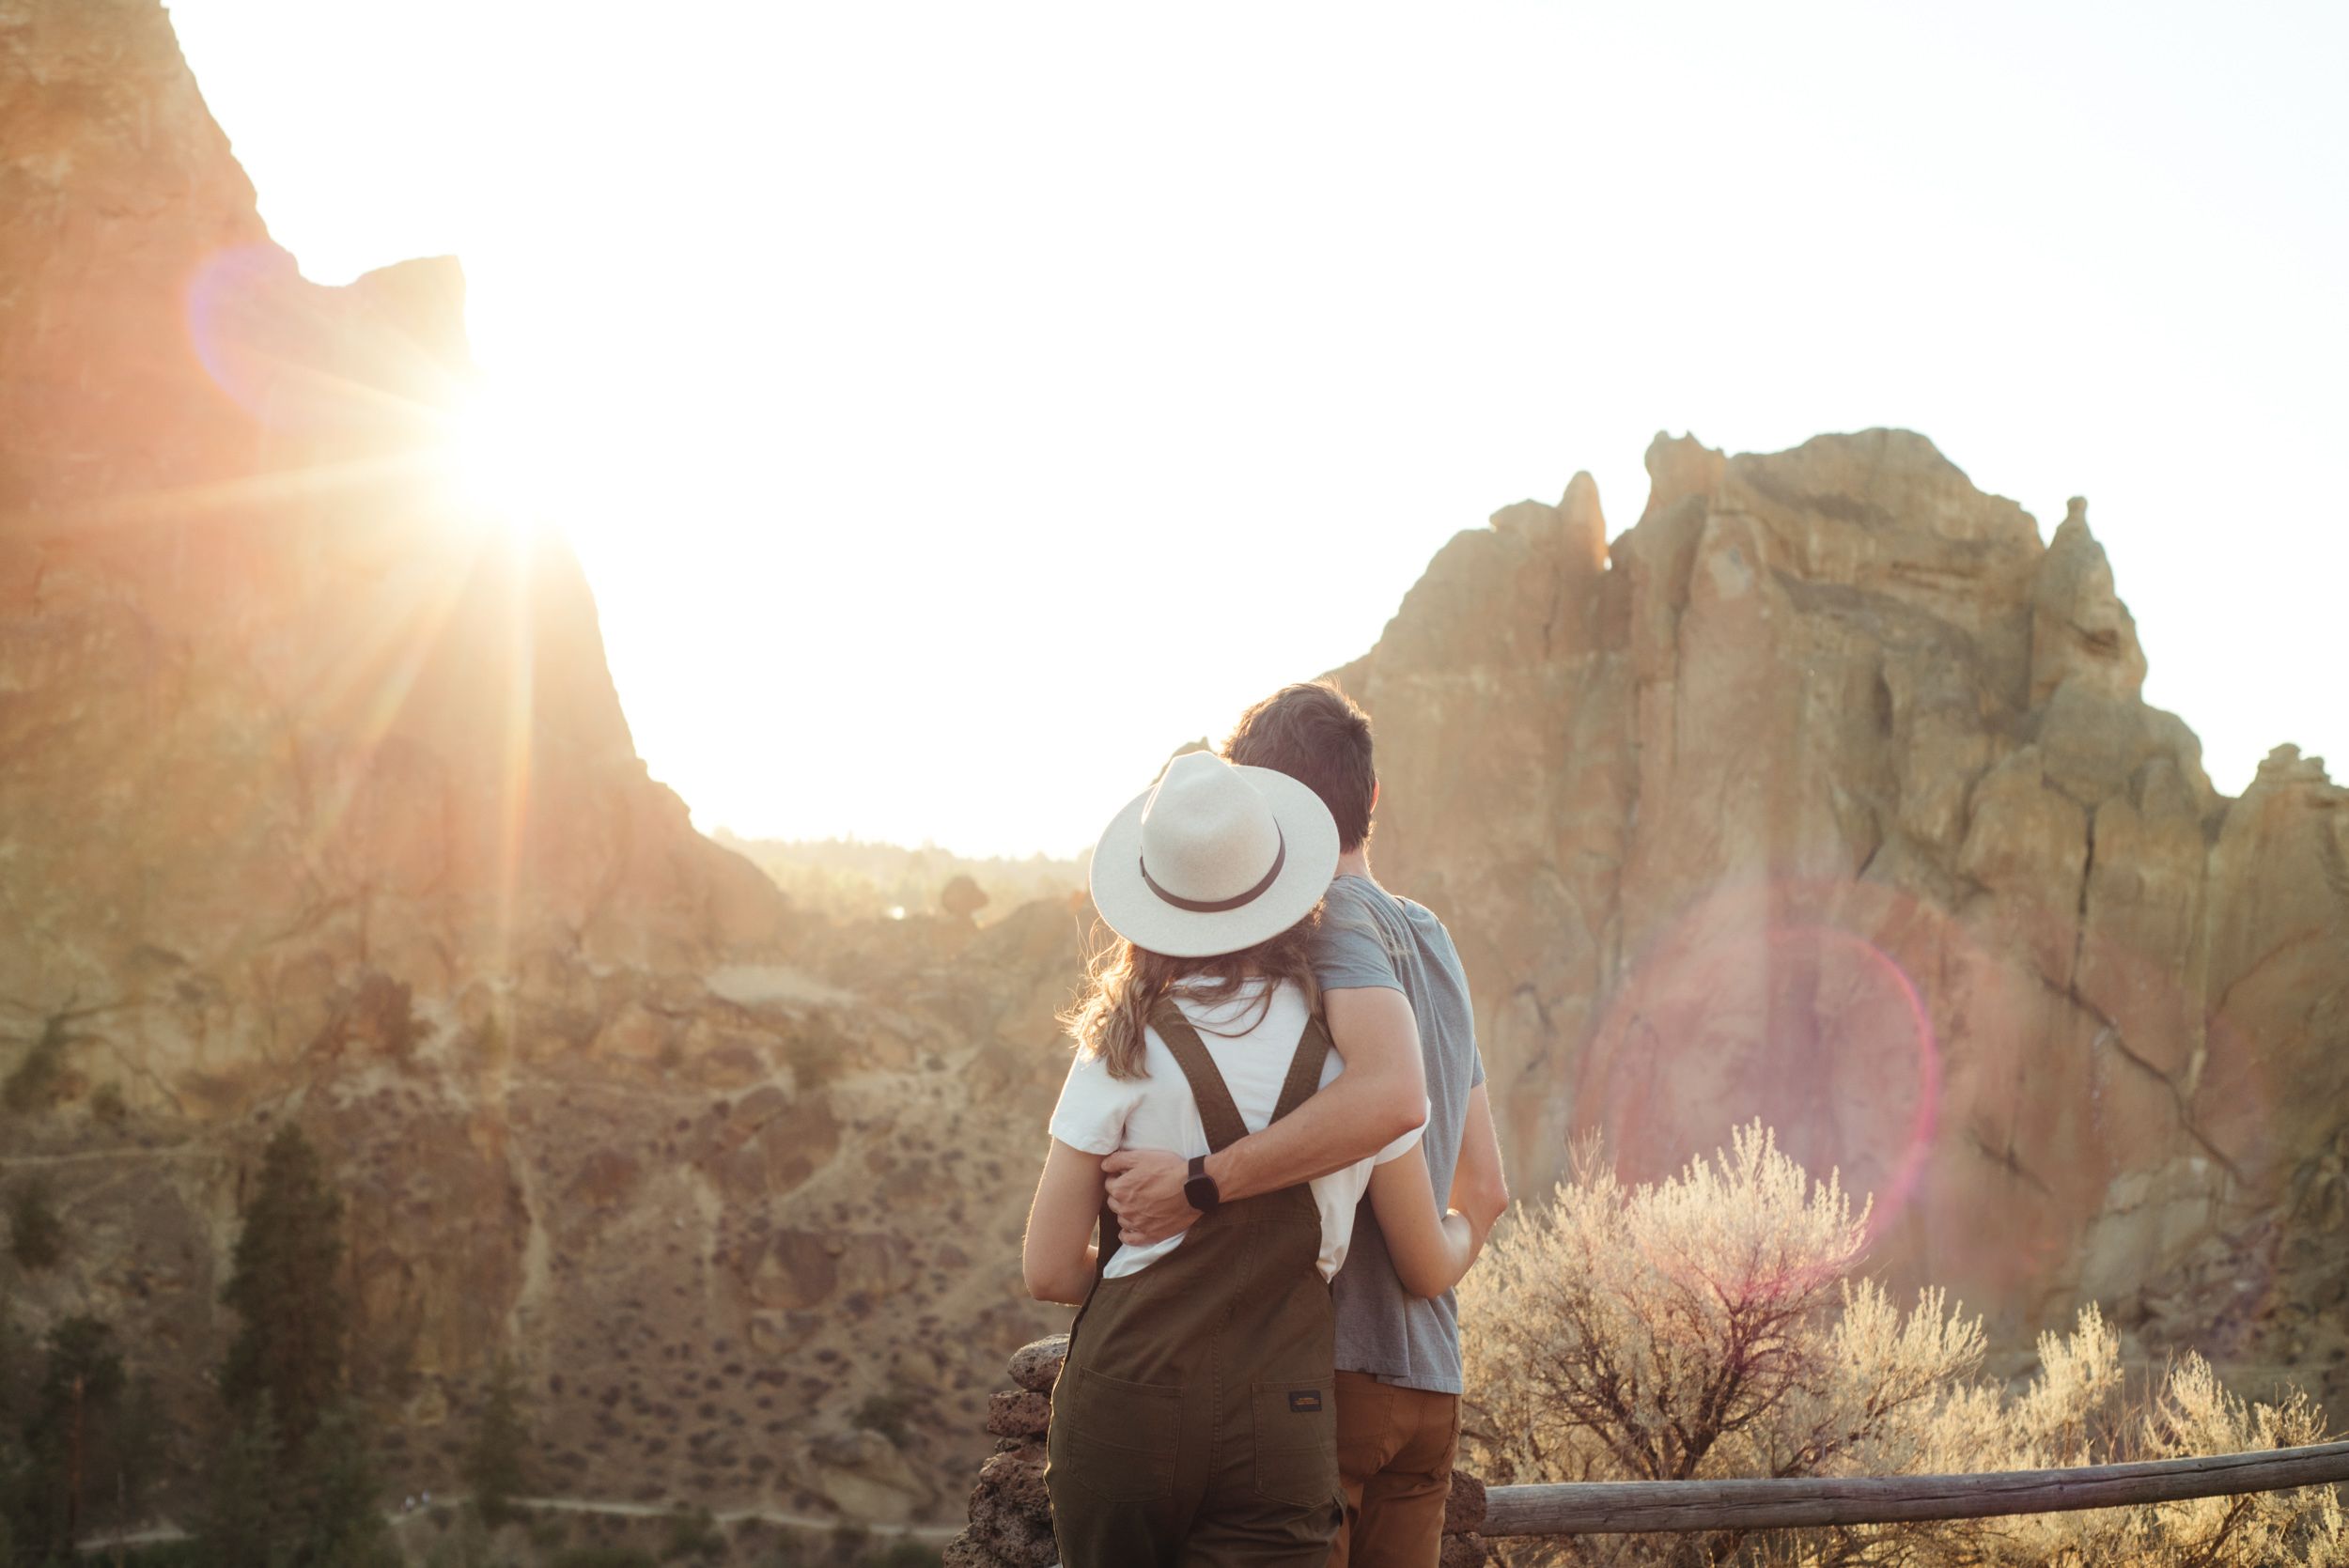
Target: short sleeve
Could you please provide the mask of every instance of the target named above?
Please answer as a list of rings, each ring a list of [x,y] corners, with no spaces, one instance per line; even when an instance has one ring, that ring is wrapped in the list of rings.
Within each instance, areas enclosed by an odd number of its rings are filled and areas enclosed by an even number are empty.
[[[1313,962],[1316,983],[1324,990],[1381,986],[1398,990],[1405,989],[1377,921],[1362,894],[1341,882],[1333,883],[1313,947]]]
[[[1472,1072],[1469,1086],[1471,1090],[1486,1082],[1486,1067],[1482,1060],[1481,1049],[1477,1049],[1471,1052]]]
[[[1099,1057],[1081,1050],[1073,1061],[1049,1126],[1051,1137],[1083,1153],[1105,1157],[1122,1146],[1127,1119],[1139,1095],[1143,1080],[1118,1080],[1110,1075],[1106,1063]]]
[[[1427,1122],[1432,1116],[1432,1102],[1423,1100],[1423,1112],[1421,1124],[1401,1135],[1377,1153],[1373,1159],[1374,1166],[1386,1164],[1405,1155],[1420,1142],[1423,1136]]]

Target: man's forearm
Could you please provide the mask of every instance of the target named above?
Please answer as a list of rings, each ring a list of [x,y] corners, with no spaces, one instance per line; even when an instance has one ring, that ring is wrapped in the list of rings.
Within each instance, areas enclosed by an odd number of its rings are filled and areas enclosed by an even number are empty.
[[[1413,1075],[1361,1073],[1350,1068],[1286,1116],[1206,1157],[1206,1167],[1223,1201],[1234,1201],[1294,1186],[1345,1168],[1372,1156],[1424,1120],[1423,1092]]]
[[[1345,1062],[1344,1072],[1287,1115],[1206,1160],[1221,1198],[1235,1201],[1298,1185],[1368,1157],[1421,1124],[1426,1112],[1423,1070],[1414,1017],[1403,992],[1389,986],[1330,988],[1323,997],[1334,1048]],[[1183,1157],[1162,1150],[1120,1149],[1102,1161],[1109,1202],[1120,1222],[1120,1239],[1129,1245],[1155,1242],[1180,1232],[1198,1217],[1185,1194]]]

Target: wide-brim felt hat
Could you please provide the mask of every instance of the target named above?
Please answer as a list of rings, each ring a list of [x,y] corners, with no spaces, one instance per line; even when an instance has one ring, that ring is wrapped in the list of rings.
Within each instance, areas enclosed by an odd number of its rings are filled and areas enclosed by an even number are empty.
[[[1117,814],[1097,841],[1089,873],[1092,898],[1103,921],[1135,946],[1172,956],[1197,957],[1242,951],[1279,934],[1304,918],[1325,895],[1336,869],[1339,848],[1335,820],[1312,787],[1278,770],[1234,765],[1204,750],[1174,757],[1156,784]]]

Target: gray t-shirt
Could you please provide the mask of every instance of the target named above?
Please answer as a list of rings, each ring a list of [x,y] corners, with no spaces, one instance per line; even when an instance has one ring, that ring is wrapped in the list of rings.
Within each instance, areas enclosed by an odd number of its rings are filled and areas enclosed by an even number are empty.
[[[1367,878],[1347,875],[1333,880],[1313,955],[1317,981],[1324,989],[1380,986],[1402,990],[1414,1013],[1423,1057],[1430,1113],[1423,1146],[1439,1211],[1448,1197],[1461,1144],[1470,1091],[1486,1080],[1475,1041],[1469,990],[1456,950],[1443,924],[1427,908],[1392,894]],[[1433,1299],[1412,1296],[1398,1280],[1367,1197],[1357,1211],[1352,1250],[1333,1281],[1337,1369],[1365,1373],[1405,1387],[1455,1394],[1463,1391],[1455,1302],[1452,1292]]]

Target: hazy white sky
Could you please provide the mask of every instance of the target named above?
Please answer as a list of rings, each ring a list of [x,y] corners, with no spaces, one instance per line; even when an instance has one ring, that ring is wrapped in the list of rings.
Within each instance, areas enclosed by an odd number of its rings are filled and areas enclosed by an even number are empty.
[[[283,243],[326,283],[417,254],[464,258],[476,352],[503,390],[507,450],[579,544],[640,750],[709,828],[935,841],[971,853],[1079,848],[1181,739],[1221,731],[1249,699],[1357,656],[1451,534],[1590,468],[1617,531],[1644,501],[1641,452],[1659,427],[1746,451],[1880,424],[1924,430],[1983,488],[2018,498],[2050,533],[2067,495],[2085,492],[2152,660],[2149,697],[2189,720],[2228,791],[2279,740],[2349,760],[2339,619],[2349,565],[2339,481],[2349,360],[2349,8],[2337,4],[547,4],[510,0],[177,0],[182,43]]]

